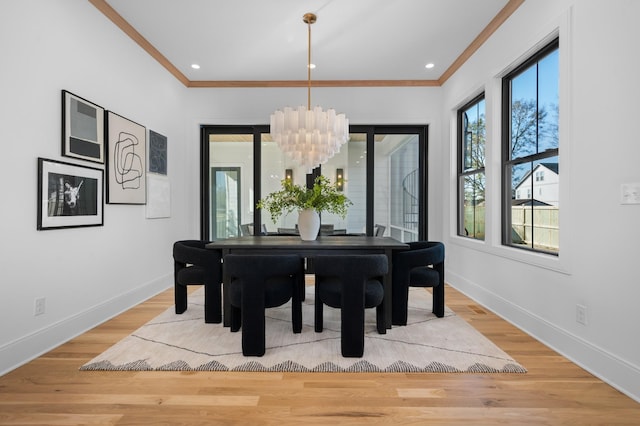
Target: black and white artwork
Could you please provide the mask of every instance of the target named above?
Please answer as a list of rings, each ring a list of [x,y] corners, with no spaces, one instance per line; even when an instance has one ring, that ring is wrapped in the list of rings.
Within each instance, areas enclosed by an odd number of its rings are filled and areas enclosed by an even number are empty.
[[[167,137],[151,130],[149,130],[149,154],[148,158],[149,166],[149,172],[163,175],[167,175]]]
[[[100,163],[104,163],[104,109],[97,105],[65,90],[62,90],[62,155],[66,156]]]
[[[107,168],[108,172],[107,183],[107,204],[146,204],[145,174],[146,144],[146,128],[141,125],[112,112],[108,111],[106,115],[107,139]]]
[[[104,203],[103,190],[103,170],[56,161],[42,158],[38,158],[38,207],[37,230],[90,226],[103,226],[103,207]]]

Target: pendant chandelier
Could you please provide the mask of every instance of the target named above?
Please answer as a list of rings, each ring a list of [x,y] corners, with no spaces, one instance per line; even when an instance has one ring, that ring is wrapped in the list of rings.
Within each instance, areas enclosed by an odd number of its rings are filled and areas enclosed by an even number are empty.
[[[300,106],[296,109],[286,107],[273,113],[270,120],[270,134],[281,150],[287,154],[294,162],[310,171],[322,164],[339,152],[342,145],[347,142],[349,135],[349,122],[344,114],[337,114],[334,109],[323,110],[319,105],[311,109],[311,25],[318,19],[314,13],[307,13],[302,17],[308,28],[308,59],[307,63],[308,81],[307,95],[308,99],[307,106]]]

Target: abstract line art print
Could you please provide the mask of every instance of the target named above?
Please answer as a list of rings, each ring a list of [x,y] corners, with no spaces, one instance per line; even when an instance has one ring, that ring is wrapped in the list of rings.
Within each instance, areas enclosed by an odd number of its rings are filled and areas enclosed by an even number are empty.
[[[146,204],[146,184],[145,180],[146,160],[146,128],[141,125],[112,112],[108,110],[106,114],[107,140],[107,167],[108,171],[107,188],[107,204]]]

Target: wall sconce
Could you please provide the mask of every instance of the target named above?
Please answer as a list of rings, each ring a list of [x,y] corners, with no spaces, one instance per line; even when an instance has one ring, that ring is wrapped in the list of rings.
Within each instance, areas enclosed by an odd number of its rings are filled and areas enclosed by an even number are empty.
[[[343,191],[344,187],[344,175],[343,170],[344,169],[340,168],[336,170],[336,180],[335,178],[336,183],[336,187],[338,191]]]
[[[293,170],[291,169],[286,169],[285,172],[285,180],[290,183],[294,182],[293,181]]]

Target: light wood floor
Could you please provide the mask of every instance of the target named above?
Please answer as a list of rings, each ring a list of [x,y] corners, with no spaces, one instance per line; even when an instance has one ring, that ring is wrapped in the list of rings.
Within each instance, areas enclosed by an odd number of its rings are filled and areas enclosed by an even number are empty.
[[[522,425],[640,425],[640,405],[494,315],[448,286],[446,304],[529,370],[527,374],[392,374],[169,372],[80,372],[79,367],[173,304],[172,291],[167,291],[0,378],[0,424],[76,425],[80,424],[121,425],[285,425],[312,424],[331,425],[373,424]]]

